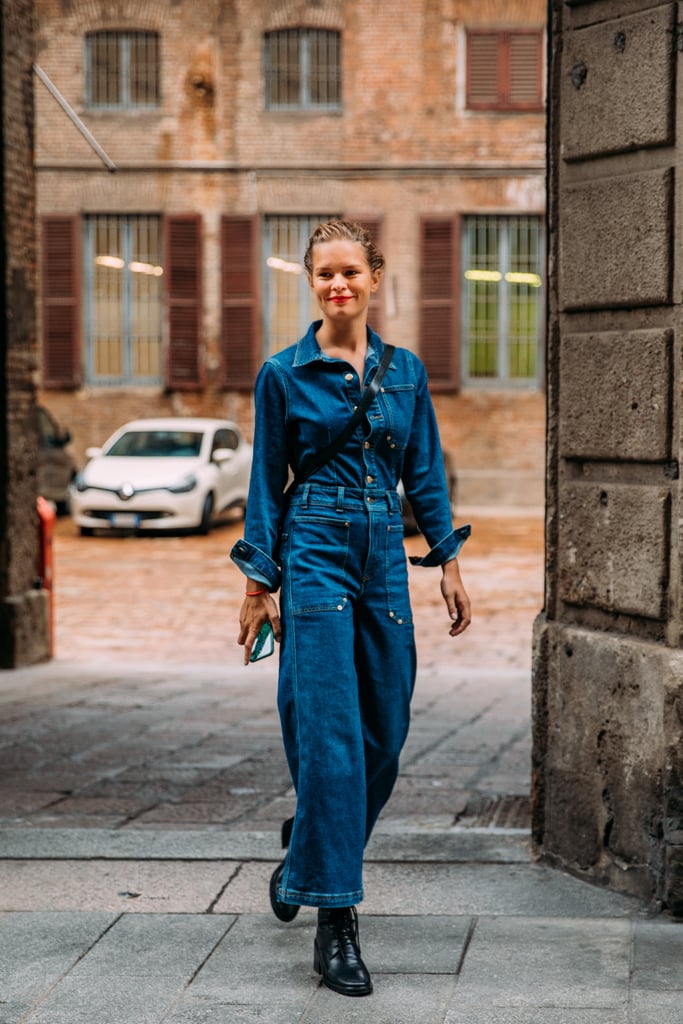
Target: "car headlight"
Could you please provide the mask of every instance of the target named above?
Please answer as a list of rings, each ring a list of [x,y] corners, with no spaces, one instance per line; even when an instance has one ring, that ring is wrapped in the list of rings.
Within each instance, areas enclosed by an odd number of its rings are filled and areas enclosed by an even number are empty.
[[[78,472],[75,477],[72,485],[75,490],[79,492],[83,492],[89,489],[89,486],[81,472]]]
[[[189,474],[176,484],[168,487],[167,490],[172,493],[176,494],[187,493],[191,492],[198,485],[198,480],[194,474]]]

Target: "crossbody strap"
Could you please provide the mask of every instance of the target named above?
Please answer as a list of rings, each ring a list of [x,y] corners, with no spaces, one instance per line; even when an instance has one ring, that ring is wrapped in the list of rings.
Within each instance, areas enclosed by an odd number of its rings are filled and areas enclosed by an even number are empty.
[[[395,345],[385,345],[384,352],[380,363],[372,379],[366,387],[359,403],[350,419],[342,431],[328,446],[318,453],[313,453],[304,460],[293,481],[287,489],[287,493],[303,482],[319,469],[326,464],[340,451],[356,429],[379,390],[395,350]]]

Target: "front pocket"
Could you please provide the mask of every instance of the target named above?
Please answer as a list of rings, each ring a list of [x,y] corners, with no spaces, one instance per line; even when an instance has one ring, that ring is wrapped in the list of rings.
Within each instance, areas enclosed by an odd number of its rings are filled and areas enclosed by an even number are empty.
[[[387,386],[381,390],[388,433],[387,440],[392,448],[402,451],[407,447],[414,415],[415,403],[415,387],[411,384]]]
[[[349,545],[350,523],[341,518],[298,512],[290,523],[287,550],[289,585],[292,610],[297,615],[328,611],[343,611],[347,603],[346,569]]]
[[[399,626],[412,625],[412,612],[409,598],[407,561],[403,541],[404,530],[402,525],[388,525],[386,533],[385,567],[386,577],[386,588],[388,611],[389,618]]]

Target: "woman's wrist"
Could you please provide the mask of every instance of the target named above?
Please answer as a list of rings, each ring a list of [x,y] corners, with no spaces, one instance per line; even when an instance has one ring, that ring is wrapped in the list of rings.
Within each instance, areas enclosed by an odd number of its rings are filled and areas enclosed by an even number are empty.
[[[262,582],[248,578],[246,585],[245,596],[250,597],[261,596],[261,595],[270,593],[269,588]]]

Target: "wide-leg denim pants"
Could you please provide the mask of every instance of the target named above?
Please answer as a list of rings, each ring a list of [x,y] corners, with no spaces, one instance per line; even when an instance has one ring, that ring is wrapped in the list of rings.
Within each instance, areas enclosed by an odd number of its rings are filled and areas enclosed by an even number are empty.
[[[399,497],[396,492],[302,485],[294,494],[283,526],[281,553],[282,575],[281,602],[282,625],[278,701],[285,750],[297,798],[295,822],[278,897],[288,903],[328,907],[355,905],[363,899],[362,869],[365,844],[397,778],[400,752],[407,736],[416,665],[414,638]]]

